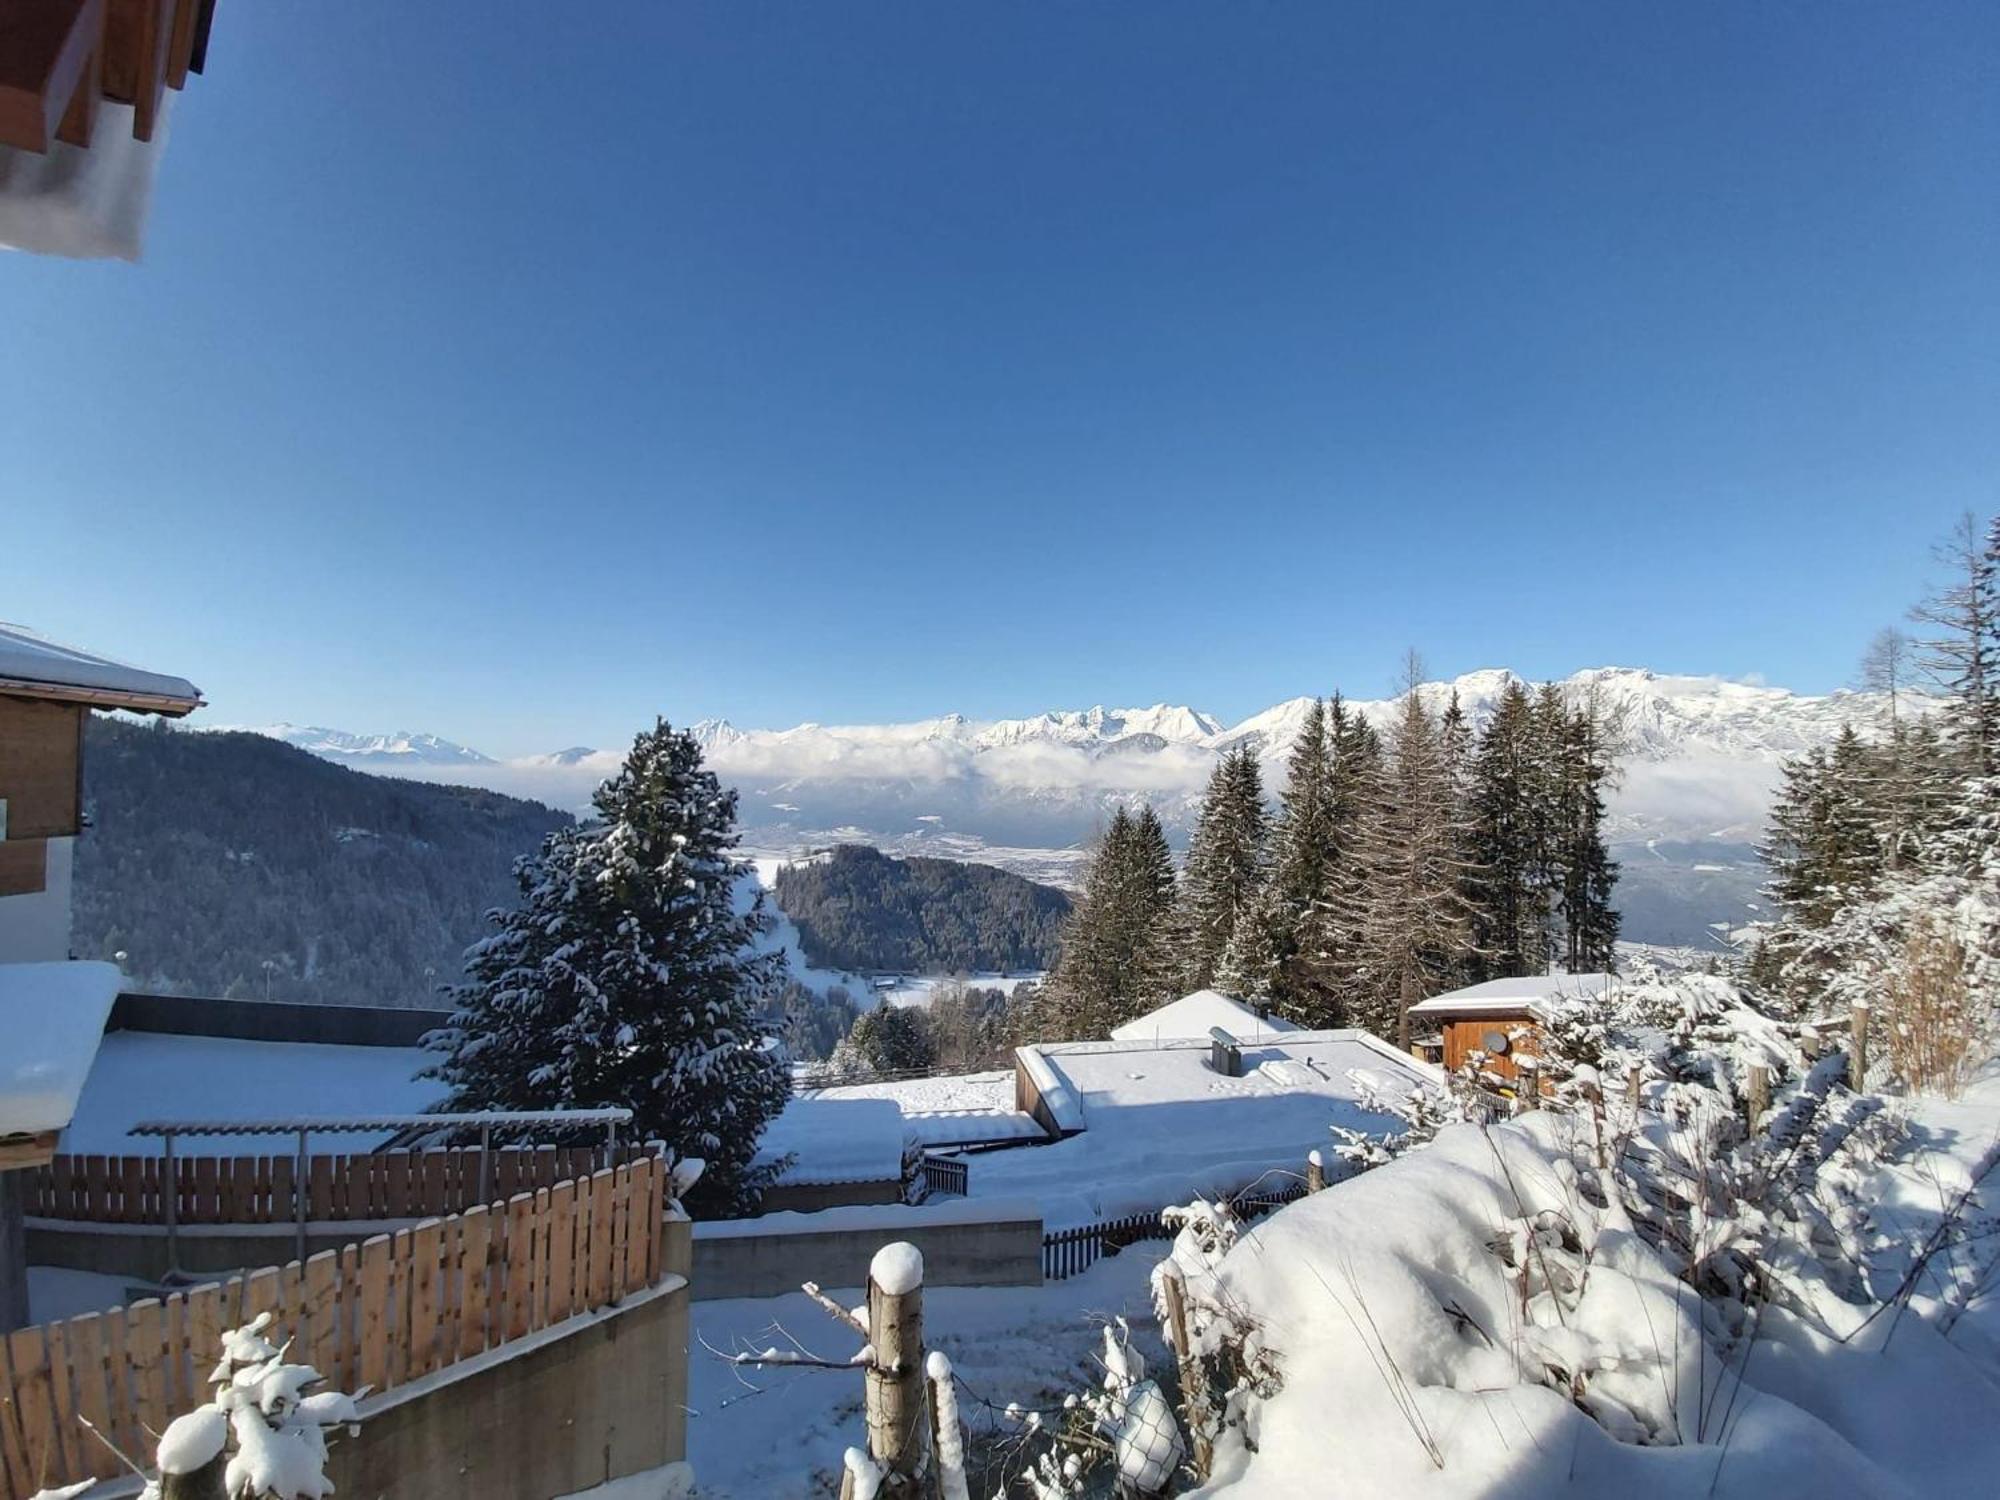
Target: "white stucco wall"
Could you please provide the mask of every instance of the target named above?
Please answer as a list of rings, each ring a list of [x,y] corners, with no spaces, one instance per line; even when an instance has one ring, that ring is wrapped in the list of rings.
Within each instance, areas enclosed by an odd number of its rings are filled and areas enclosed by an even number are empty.
[[[37,894],[0,897],[0,962],[62,961],[70,957],[73,838],[50,839],[47,854],[47,878],[45,890]]]

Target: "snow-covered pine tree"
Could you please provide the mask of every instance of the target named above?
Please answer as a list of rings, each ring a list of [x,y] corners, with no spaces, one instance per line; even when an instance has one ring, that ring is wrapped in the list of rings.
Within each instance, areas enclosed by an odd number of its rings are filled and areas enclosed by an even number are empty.
[[[663,721],[637,737],[625,764],[594,796],[596,823],[559,831],[516,867],[523,902],[493,916],[499,930],[471,946],[450,1025],[430,1038],[452,1110],[630,1107],[640,1139],[663,1139],[680,1155],[706,1161],[699,1195],[720,1212],[751,1209],[777,1168],[752,1165],[759,1136],[790,1094],[787,1073],[760,1020],[783,984],[784,956],[759,949],[771,923],[761,896],[740,900],[750,867],[734,857],[736,796],[704,768],[699,742]]]
[[[1467,834],[1445,759],[1441,725],[1421,701],[1421,662],[1412,654],[1407,664],[1405,688],[1390,725],[1359,852],[1356,919],[1365,980],[1358,1022],[1408,1048],[1410,1037],[1408,1010],[1463,967],[1470,949],[1472,908],[1465,895],[1466,865],[1462,852]]]
[[[1113,1027],[1157,1004],[1171,985],[1171,964],[1164,952],[1167,917],[1174,891],[1171,855],[1162,824],[1149,806],[1134,814],[1117,807],[1095,851],[1082,894],[1065,926],[1060,953],[1035,1024],[1043,1030],[1042,1040],[1102,1037]]]
[[[1561,882],[1557,903],[1563,926],[1563,961],[1570,973],[1615,971],[1620,917],[1613,900],[1618,870],[1604,840],[1605,792],[1614,770],[1607,724],[1596,703],[1585,702],[1572,708],[1565,717],[1564,737],[1558,749],[1558,769]]]
[[[1363,716],[1349,712],[1338,692],[1327,703],[1326,734],[1330,755],[1327,805],[1333,848],[1329,866],[1327,895],[1304,920],[1301,944],[1325,956],[1321,970],[1332,1007],[1325,1024],[1349,1025],[1367,991],[1366,956],[1359,932],[1367,895],[1360,851],[1364,824],[1373,811],[1382,754],[1380,737]]]
[[[1469,860],[1465,874],[1471,912],[1472,979],[1484,979],[1546,973],[1551,894],[1544,879],[1549,862],[1545,846],[1550,833],[1546,789],[1550,774],[1534,703],[1523,684],[1511,680],[1502,692],[1478,740],[1471,770]]]
[[[1160,818],[1150,805],[1143,805],[1134,817],[1129,873],[1133,930],[1133,982],[1122,1021],[1176,997],[1177,962],[1174,950],[1171,916],[1176,897],[1176,874],[1170,846]]]
[[[1232,993],[1273,1002],[1283,1015],[1308,1026],[1334,1025],[1337,1003],[1326,914],[1331,906],[1335,867],[1342,852],[1333,803],[1336,750],[1329,736],[1325,705],[1314,699],[1291,751],[1279,814],[1271,830],[1271,877],[1234,935],[1224,967],[1224,980]],[[1344,719],[1344,710],[1336,698],[1335,709]]]
[[[1180,944],[1181,986],[1190,991],[1212,986],[1237,923],[1250,908],[1266,876],[1265,865],[1268,821],[1256,753],[1246,745],[1226,752],[1212,774],[1191,841],[1178,892],[1175,922]]]

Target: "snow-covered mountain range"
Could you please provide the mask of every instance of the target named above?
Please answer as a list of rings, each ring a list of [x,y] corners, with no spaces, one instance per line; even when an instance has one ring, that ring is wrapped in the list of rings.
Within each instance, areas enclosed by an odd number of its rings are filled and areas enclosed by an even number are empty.
[[[477,751],[434,735],[399,731],[383,734],[359,734],[330,728],[282,723],[264,726],[196,725],[211,732],[250,732],[274,738],[335,762],[377,771],[436,767],[493,765],[495,760]]]
[[[744,729],[719,719],[694,725],[713,766],[740,789],[747,846],[773,854],[840,840],[869,842],[890,850],[982,859],[1063,884],[1073,880],[1090,834],[1119,802],[1150,801],[1177,837],[1188,831],[1209,771],[1223,752],[1245,742],[1256,749],[1274,796],[1310,699],[1300,696],[1232,724],[1185,705],[1061,710],[1018,719],[974,720],[956,714],[908,723]],[[1656,942],[1694,942],[1711,923],[1738,923],[1753,916],[1761,873],[1753,852],[1783,760],[1831,738],[1845,723],[1867,728],[1884,708],[1868,694],[1803,695],[1759,684],[1625,668],[1576,672],[1562,686],[1616,714],[1623,740],[1622,776],[1612,803],[1612,832],[1623,864],[1628,936]],[[501,762],[430,735],[360,736],[282,726],[269,732],[328,757],[372,770],[477,783],[576,810],[624,753],[580,747]],[[1515,677],[1505,670],[1482,670],[1419,689],[1439,709],[1454,695],[1477,726]],[[1379,699],[1350,705],[1383,725],[1394,702]]]

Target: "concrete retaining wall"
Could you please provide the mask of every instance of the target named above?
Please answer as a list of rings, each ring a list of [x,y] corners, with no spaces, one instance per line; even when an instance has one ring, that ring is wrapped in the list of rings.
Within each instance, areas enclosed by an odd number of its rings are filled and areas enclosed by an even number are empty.
[[[689,1291],[676,1277],[661,1287],[628,1299],[624,1306],[581,1317],[364,1403],[361,1435],[334,1443],[328,1472],[343,1500],[548,1500],[685,1458]]]
[[[1042,1222],[1037,1204],[1023,1200],[956,1200],[945,1205],[908,1207],[898,1205],[827,1210],[810,1214],[780,1213],[754,1219],[693,1225],[693,1295],[700,1300],[772,1296],[796,1291],[805,1280],[843,1288],[864,1286],[869,1262],[883,1244],[900,1239],[914,1244],[924,1256],[926,1285],[989,1286],[1040,1285]]]

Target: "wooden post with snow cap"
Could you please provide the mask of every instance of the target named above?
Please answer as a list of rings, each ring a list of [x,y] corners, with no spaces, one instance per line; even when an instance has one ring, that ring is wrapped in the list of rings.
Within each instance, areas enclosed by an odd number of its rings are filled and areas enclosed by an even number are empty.
[[[156,1454],[160,1474],[159,1487],[160,1500],[225,1500],[226,1445],[229,1430],[228,1419],[214,1405],[205,1405],[170,1422],[161,1437]]]
[[[1306,1186],[1308,1193],[1316,1193],[1323,1190],[1327,1186],[1323,1157],[1318,1149],[1309,1152],[1306,1171]]]
[[[1762,1117],[1770,1109],[1771,1097],[1770,1068],[1763,1064],[1753,1064],[1749,1070],[1746,1105],[1748,1129],[1754,1134]]]
[[[870,1452],[891,1489],[912,1493],[928,1445],[922,1317],[923,1262],[918,1248],[906,1242],[894,1242],[879,1249],[870,1263],[868,1293],[870,1338],[873,1354],[865,1373],[865,1411]]]
[[[1865,1093],[1868,1064],[1868,1037],[1870,1009],[1866,1003],[1857,1003],[1852,1010],[1850,1020],[1851,1037],[1849,1055],[1849,1087],[1853,1093]]]

